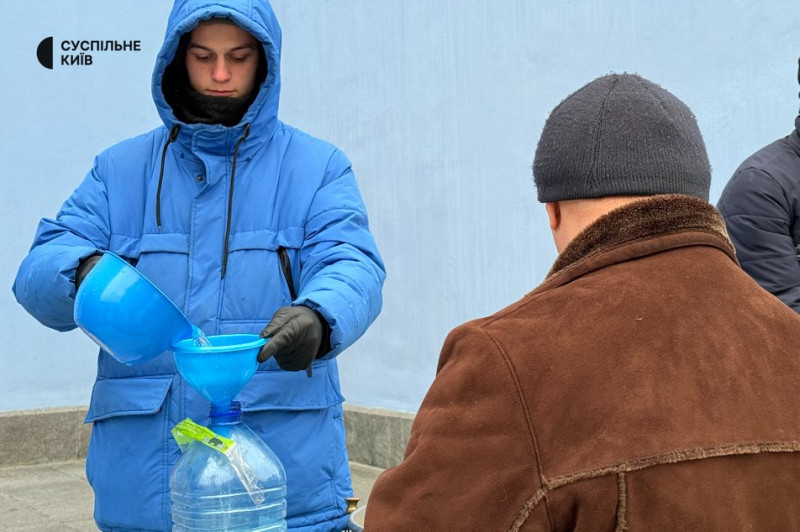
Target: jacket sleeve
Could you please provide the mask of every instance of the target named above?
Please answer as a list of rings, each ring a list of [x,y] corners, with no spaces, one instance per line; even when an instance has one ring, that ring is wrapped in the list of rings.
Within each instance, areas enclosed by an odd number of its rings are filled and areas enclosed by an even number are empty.
[[[383,472],[373,486],[366,509],[365,531],[446,530],[506,530],[525,522],[548,523],[544,504],[539,504],[542,484],[531,427],[512,368],[503,353],[483,330],[468,324],[456,329],[447,337],[441,354],[438,373],[415,418],[403,462]]]
[[[328,163],[325,177],[310,206],[305,228],[305,239],[299,254],[302,266],[298,297],[293,303],[306,305],[320,312],[331,327],[331,350],[325,358],[334,356],[356,341],[379,314],[382,304],[381,290],[385,277],[385,269],[369,227],[366,210],[347,158],[337,149]]]
[[[73,308],[76,290],[74,285],[75,273],[80,260],[108,247],[109,237],[109,223],[106,187],[100,176],[98,160],[83,181],[62,206],[55,219],[44,218],[40,221],[31,250],[20,266],[13,287],[13,291],[18,302],[42,324],[59,331],[67,331],[76,327],[73,317]]]
[[[737,253],[737,257],[743,269],[765,289],[775,295],[796,311],[800,313],[800,265],[797,245],[792,236],[799,229],[794,227],[796,220],[786,190],[769,174],[759,169],[747,167],[737,172],[726,187],[718,203],[718,207],[724,217],[728,231]]]

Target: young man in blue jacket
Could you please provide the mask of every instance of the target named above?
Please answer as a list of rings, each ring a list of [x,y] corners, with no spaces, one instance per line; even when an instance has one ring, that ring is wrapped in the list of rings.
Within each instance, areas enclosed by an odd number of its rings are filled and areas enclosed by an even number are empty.
[[[92,169],[54,218],[41,220],[31,251],[21,265],[13,288],[19,302],[43,324],[60,331],[74,329],[73,310],[76,287],[105,250],[126,258],[168,295],[205,334],[258,333],[271,339],[258,355],[259,371],[239,395],[246,423],[268,442],[287,470],[288,526],[295,531],[342,530],[347,522],[345,497],[352,495],[344,431],[336,356],[364,333],[380,311],[384,266],[368,227],[367,214],[347,157],[335,147],[282,123],[277,117],[280,85],[281,30],[268,1],[228,0],[213,3],[176,0],[152,78],[152,93],[164,126],[111,147],[98,156]],[[182,380],[169,353],[134,366],[124,366],[101,350],[87,421],[93,423],[86,474],[95,492],[95,520],[102,530],[169,530],[171,526],[168,483],[170,471],[181,454],[169,430],[187,416],[200,423],[207,422],[209,404]]]

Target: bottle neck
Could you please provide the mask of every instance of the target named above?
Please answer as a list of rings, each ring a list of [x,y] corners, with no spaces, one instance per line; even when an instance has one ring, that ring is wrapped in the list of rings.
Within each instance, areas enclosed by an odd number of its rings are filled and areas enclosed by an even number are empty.
[[[210,414],[210,426],[233,425],[241,423],[241,403],[233,401],[228,405],[218,405],[212,404]]]

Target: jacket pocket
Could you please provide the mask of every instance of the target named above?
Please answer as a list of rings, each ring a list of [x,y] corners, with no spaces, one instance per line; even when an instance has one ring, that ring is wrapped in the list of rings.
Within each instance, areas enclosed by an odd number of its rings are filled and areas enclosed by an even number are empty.
[[[177,458],[177,446],[169,444],[169,419],[164,406],[174,377],[170,376],[108,379],[99,380],[95,383],[86,420],[93,425],[86,465],[87,477],[94,491],[95,501],[95,517],[98,523],[108,527],[154,530],[169,529],[168,505],[166,498],[170,466]]]
[[[324,409],[341,403],[345,400],[339,391],[337,368],[336,362],[328,360],[316,360],[313,366],[313,377],[309,378],[305,371],[293,372],[280,370],[258,371],[238,396],[245,412],[263,411],[267,410],[296,411]]]
[[[168,234],[143,234],[139,247],[139,255],[136,268],[157,286],[172,301],[181,308],[184,306],[189,274],[189,236],[185,234],[172,233]]]
[[[342,415],[343,398],[339,391],[336,361],[315,361],[313,377],[309,378],[305,372],[267,371],[258,372],[238,397],[245,413],[242,420],[261,437],[280,459],[287,473],[287,509],[290,526],[299,526],[301,521],[306,524],[323,521],[344,513],[344,497],[351,495],[349,470]]]
[[[223,301],[220,317],[222,321],[257,320],[266,324],[278,308],[290,304],[293,298],[287,282],[287,272],[283,270],[279,249],[289,250],[284,256],[289,257],[292,270],[288,272],[295,283],[299,280],[298,251],[304,239],[301,228],[290,228],[276,232],[269,230],[244,231],[235,233],[231,238],[224,288]]]
[[[85,422],[93,422],[115,417],[126,416],[137,416],[157,413],[161,409],[173,379],[173,375],[154,377],[115,378],[98,380],[94,386]]]

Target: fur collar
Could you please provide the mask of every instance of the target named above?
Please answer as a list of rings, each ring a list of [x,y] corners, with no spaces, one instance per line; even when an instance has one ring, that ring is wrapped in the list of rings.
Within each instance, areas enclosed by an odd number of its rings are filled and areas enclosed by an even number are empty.
[[[713,234],[724,240],[731,256],[735,256],[732,245],[729,240],[722,216],[713,206],[704,201],[694,197],[685,195],[658,195],[636,201],[613,210],[602,216],[576,236],[561,253],[556,260],[547,276],[548,278],[554,274],[583,259],[632,241],[668,234],[689,231],[699,231]]]

